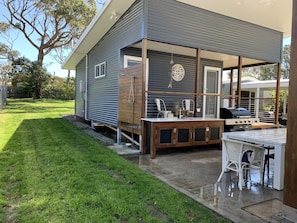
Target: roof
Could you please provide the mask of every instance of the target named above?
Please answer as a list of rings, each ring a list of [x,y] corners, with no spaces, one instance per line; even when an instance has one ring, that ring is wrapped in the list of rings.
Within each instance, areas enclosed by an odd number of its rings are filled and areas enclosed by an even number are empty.
[[[61,67],[64,69],[71,69],[69,70],[75,69],[75,67],[81,60],[96,44],[108,31],[116,22],[118,17],[125,13],[128,9],[136,0],[106,0],[103,6],[97,13],[88,26],[85,30],[72,51],[65,60]]]
[[[246,82],[241,82],[241,88],[242,90],[247,89],[255,89],[259,88],[264,89],[270,89],[268,90],[275,89],[276,87],[276,80],[260,80],[252,79],[248,78]],[[289,85],[289,79],[281,79],[280,82],[280,88],[283,89],[288,89]],[[233,87],[236,87],[237,83],[237,79],[233,80]],[[223,84],[230,84],[230,80],[226,80]]]
[[[243,83],[241,85],[241,89],[254,89],[258,88],[265,89],[271,89],[276,88],[276,80],[265,80],[263,81],[255,81]],[[280,88],[284,89],[288,89],[289,83],[289,79],[283,79],[281,80],[280,81]]]
[[[177,1],[224,15],[262,26],[279,31],[283,33],[284,38],[291,36],[292,12],[292,0],[226,0],[222,1],[214,0],[175,0]],[[66,59],[62,66],[63,69],[75,69],[75,67],[79,62],[95,45],[113,25],[116,21],[115,16],[121,16],[136,0],[106,0],[104,5],[94,18],[86,29],[70,54]]]

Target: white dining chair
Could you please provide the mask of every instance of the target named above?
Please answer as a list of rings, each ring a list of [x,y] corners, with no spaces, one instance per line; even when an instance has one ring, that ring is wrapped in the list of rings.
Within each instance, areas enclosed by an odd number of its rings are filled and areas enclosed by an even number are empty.
[[[260,183],[263,184],[263,173],[264,155],[265,149],[259,145],[249,143],[241,141],[229,139],[222,139],[223,145],[226,151],[227,161],[225,166],[222,170],[218,178],[217,182],[221,182],[220,181],[224,173],[229,170],[236,172],[239,178],[238,183],[239,189],[242,190],[243,180],[243,170],[250,170],[255,169],[259,170],[260,174]],[[246,160],[243,159],[245,153],[246,155]]]
[[[166,107],[166,105],[163,99],[157,98],[156,97],[155,102],[157,107],[158,115],[157,113],[157,118],[161,117],[166,118],[168,118],[169,114],[172,114],[172,111],[168,111]]]
[[[182,102],[182,108],[183,110],[187,110],[190,116],[194,116],[195,105],[194,100],[190,99],[183,99]]]

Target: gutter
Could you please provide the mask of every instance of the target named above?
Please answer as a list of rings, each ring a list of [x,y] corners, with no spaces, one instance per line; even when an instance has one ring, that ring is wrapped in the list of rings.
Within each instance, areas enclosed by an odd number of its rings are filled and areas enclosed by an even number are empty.
[[[90,121],[89,120],[87,116],[88,110],[88,54],[86,54],[86,63],[85,68],[86,66],[85,71],[85,97],[84,99],[85,101],[84,106],[85,104],[84,111],[84,118],[86,121]]]

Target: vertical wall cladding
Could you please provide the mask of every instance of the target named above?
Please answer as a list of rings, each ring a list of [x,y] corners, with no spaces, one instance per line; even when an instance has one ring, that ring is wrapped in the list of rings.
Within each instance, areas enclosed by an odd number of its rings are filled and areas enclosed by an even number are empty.
[[[280,62],[282,49],[282,33],[256,25],[201,9],[175,1],[169,0],[164,0],[160,1],[148,1],[148,32],[147,30],[148,39],[180,45],[212,51],[241,56],[272,62]]]
[[[160,94],[154,94],[150,93],[148,96],[148,104],[147,117],[152,118],[157,117],[157,109],[155,103],[155,98],[162,98],[165,102],[168,110],[173,110],[176,103],[181,107],[181,100],[187,98],[194,99],[195,89],[196,63],[196,58],[187,56],[173,54],[173,58],[174,62],[180,64],[184,67],[185,71],[185,76],[183,80],[179,82],[173,81],[172,84],[172,88],[168,88],[170,81],[171,64],[170,63],[171,58],[171,54],[148,50],[149,70],[148,91],[155,92],[160,92]],[[203,91],[204,75],[204,67],[207,66],[222,68],[224,62],[211,60],[201,58],[200,72],[199,83],[200,93],[204,92]],[[141,49],[130,48],[123,50],[123,54],[134,56],[141,56]],[[202,97],[199,97],[199,101],[198,105],[201,109],[203,104]]]
[[[85,63],[85,58],[83,58],[77,66],[76,69],[76,83],[75,102],[75,115],[82,117],[84,117],[85,113],[84,112],[84,108],[85,88],[86,74]]]
[[[122,65],[120,63],[120,49],[123,47],[141,40],[142,24],[142,14],[143,12],[142,1],[137,1],[117,22],[106,34],[88,54],[88,85],[89,83],[88,92],[88,118],[94,121],[110,125],[117,126],[118,104],[118,85],[119,71]],[[106,76],[101,78],[95,78],[95,65],[106,61]]]
[[[167,53],[153,52],[148,52],[150,66],[149,67],[149,82],[148,87],[149,91],[167,92],[164,94],[149,94],[148,101],[147,117],[157,117],[157,108],[155,102],[155,98],[162,98],[165,102],[168,110],[175,111],[175,106],[177,105],[181,106],[181,100],[185,98],[194,99],[195,87],[196,63],[196,58],[180,55],[173,54],[173,59],[175,64],[180,64],[184,67],[185,71],[185,76],[182,80],[178,82],[171,80],[171,66],[170,62],[171,58],[171,55]],[[171,81],[172,83],[172,88],[168,87]],[[189,93],[188,95],[180,94],[181,93]]]

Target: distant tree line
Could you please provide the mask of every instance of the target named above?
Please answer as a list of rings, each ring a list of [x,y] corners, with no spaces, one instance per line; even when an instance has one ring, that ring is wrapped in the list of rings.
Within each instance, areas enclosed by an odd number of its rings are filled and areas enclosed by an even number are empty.
[[[45,68],[42,68],[38,62],[33,62],[23,56],[14,60],[12,64],[12,68],[8,75],[11,85],[9,88],[9,97],[32,97],[36,94],[36,90],[38,90],[39,98],[47,98],[60,99],[67,100],[74,99],[75,85],[75,78],[68,77],[66,78],[56,77],[51,75],[47,72]]]
[[[277,76],[277,64],[268,64],[270,65],[266,65],[248,68],[243,69],[242,74],[242,76],[250,76],[255,78],[259,80],[276,80]],[[289,79],[290,67],[290,52],[291,46],[286,44],[283,48],[281,71],[280,78],[283,79]]]

